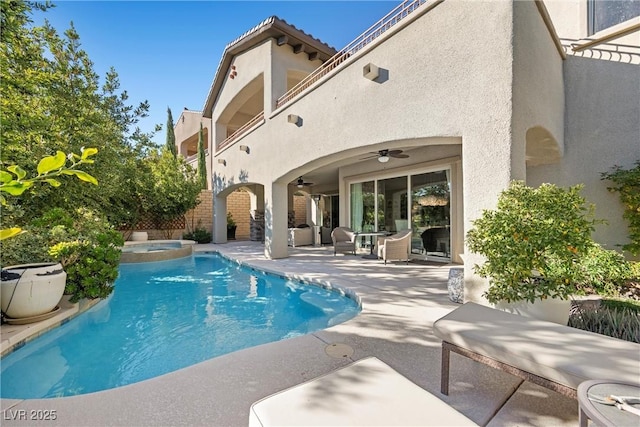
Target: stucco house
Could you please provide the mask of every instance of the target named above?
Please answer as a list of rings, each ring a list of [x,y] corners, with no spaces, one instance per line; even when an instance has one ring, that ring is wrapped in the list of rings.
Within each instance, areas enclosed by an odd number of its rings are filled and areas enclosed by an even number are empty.
[[[465,252],[464,235],[483,209],[494,207],[499,194],[513,180],[523,180],[533,187],[547,181],[563,186],[585,183],[584,196],[597,207],[596,215],[609,221],[597,229],[593,237],[609,249],[627,241],[628,232],[617,195],[609,193],[599,175],[617,165],[630,168],[640,157],[640,1],[567,0],[519,1],[412,0],[403,2],[340,52],[277,17],[270,17],[226,46],[201,113],[183,112],[176,125],[176,139],[184,156],[193,155],[194,127],[181,130],[181,121],[205,125],[208,142],[208,171],[214,198],[214,242],[225,243],[227,196],[240,187],[250,190],[252,226],[263,228],[265,255],[270,258],[288,257],[287,233],[293,208],[293,195],[302,190],[309,196],[309,222],[313,225],[348,226],[355,230],[413,231],[411,252],[414,258],[465,264],[465,300],[480,301],[487,284],[472,273],[476,255]]]

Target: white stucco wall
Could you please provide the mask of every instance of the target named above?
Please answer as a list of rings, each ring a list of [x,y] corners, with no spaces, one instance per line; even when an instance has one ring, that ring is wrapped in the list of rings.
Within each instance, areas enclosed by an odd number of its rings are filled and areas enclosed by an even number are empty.
[[[563,60],[555,45],[552,37],[534,3],[527,1],[516,1],[514,7],[513,124],[513,153],[512,158],[513,176],[525,180],[526,176],[525,163],[526,139],[527,131],[535,126],[543,128],[553,137],[560,153],[564,151],[564,105]]]
[[[550,182],[563,186],[584,184],[583,196],[596,205],[596,217],[608,219],[609,224],[598,226],[593,236],[596,240],[610,249],[615,249],[617,244],[628,243],[628,228],[622,217],[623,209],[617,195],[606,190],[608,183],[600,179],[600,174],[609,170],[615,165],[630,169],[640,157],[640,68],[636,65],[586,58],[568,57],[564,64],[566,108],[565,155],[560,164],[528,168],[527,179],[529,185],[538,185],[544,182]]]
[[[441,4],[371,50],[363,57],[352,59],[350,64],[312,92],[268,118],[266,123],[236,143],[251,146],[251,154],[247,156],[235,149],[229,149],[219,155],[227,160],[227,166],[217,170],[224,182],[239,183],[242,179],[270,186],[275,181],[286,183],[322,164],[328,164],[345,155],[358,155],[371,151],[373,146],[388,148],[423,144],[419,138],[445,136],[462,137],[463,149],[465,225],[483,209],[492,205],[498,194],[512,178],[511,155],[511,84],[512,74],[511,33],[512,13],[511,2],[452,2]],[[373,82],[362,77],[362,68],[370,61],[388,72],[388,80]],[[287,114],[297,114],[304,120],[301,128],[286,122]],[[259,161],[273,158],[274,153],[279,153],[285,162]],[[230,95],[222,94],[220,100],[231,99]],[[267,190],[264,202],[270,203]],[[270,253],[275,257],[287,255]]]
[[[553,22],[553,24],[559,37],[564,38],[579,39],[587,36],[587,0],[545,0],[544,3]]]
[[[562,135],[562,87],[559,61],[548,32],[531,34],[542,26],[539,14],[534,5],[514,6],[514,1],[445,1],[426,14],[415,13],[399,32],[390,31],[368,50],[349,59],[343,68],[311,91],[266,118],[267,122],[235,143],[250,146],[249,156],[232,147],[217,155],[227,161],[227,165],[216,169],[219,181],[231,189],[241,181],[265,185],[265,205],[271,207],[286,206],[287,200],[278,200],[284,192],[281,187],[319,166],[330,164],[347,156],[357,157],[380,148],[421,147],[432,137],[451,137],[461,139],[463,230],[467,230],[484,209],[494,207],[498,195],[513,179],[525,179],[524,152],[524,134],[529,126],[538,125]],[[286,238],[286,215],[267,215],[266,255],[274,258],[287,257]],[[466,299],[479,302],[487,283],[472,276],[472,267],[477,258],[465,253],[467,282]],[[376,82],[363,78],[362,69],[369,62],[382,68],[384,78]],[[288,113],[302,117],[302,126],[297,126],[287,122]],[[514,94],[513,80],[528,83]],[[514,23],[526,27],[514,33]],[[233,98],[224,94],[221,99]]]

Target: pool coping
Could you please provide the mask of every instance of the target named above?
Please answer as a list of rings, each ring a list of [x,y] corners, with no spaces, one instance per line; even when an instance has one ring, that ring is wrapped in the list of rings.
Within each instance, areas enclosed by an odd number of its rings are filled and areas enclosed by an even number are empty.
[[[60,312],[50,318],[37,322],[19,325],[4,324],[0,325],[0,334],[1,338],[0,349],[0,360],[14,351],[22,347],[29,342],[50,331],[65,324],[74,318],[102,302],[108,300],[109,296],[106,300],[96,299],[91,300],[85,299],[75,303],[70,302],[71,295],[63,295],[63,299],[59,302]]]

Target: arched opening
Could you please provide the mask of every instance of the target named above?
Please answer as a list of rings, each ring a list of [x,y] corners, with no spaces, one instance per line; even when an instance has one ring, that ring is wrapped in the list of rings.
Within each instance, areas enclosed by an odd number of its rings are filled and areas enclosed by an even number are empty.
[[[526,133],[526,162],[527,166],[535,166],[547,164],[557,163],[563,155],[562,151],[553,135],[546,129],[540,126],[536,126],[529,129]]]
[[[260,74],[245,86],[233,99],[227,106],[218,119],[217,123],[226,126],[226,133],[219,136],[222,139],[229,137],[235,132],[264,110],[264,87],[263,74]]]

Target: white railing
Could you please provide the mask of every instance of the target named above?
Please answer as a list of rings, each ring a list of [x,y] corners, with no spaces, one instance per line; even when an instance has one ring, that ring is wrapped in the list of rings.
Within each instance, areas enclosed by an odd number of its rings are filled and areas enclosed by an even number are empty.
[[[407,0],[397,6],[353,41],[283,95],[276,101],[276,109],[285,104],[336,68],[348,58],[372,42],[415,10],[427,2],[427,0]]]
[[[195,155],[188,156],[185,160],[188,164],[195,163],[197,162],[198,158],[198,154],[193,154]],[[208,149],[205,149],[205,157],[209,155],[209,153]]]
[[[567,55],[624,63],[633,64],[640,64],[640,47],[636,46],[611,43],[602,43],[596,46],[575,49],[585,45],[584,40],[562,38],[560,40],[564,50]]]
[[[224,140],[218,144],[216,151],[219,151],[225,147],[231,144],[253,128],[255,126],[264,122],[264,112],[262,111],[234,132]]]

